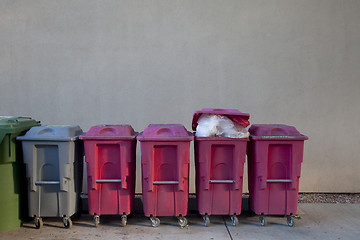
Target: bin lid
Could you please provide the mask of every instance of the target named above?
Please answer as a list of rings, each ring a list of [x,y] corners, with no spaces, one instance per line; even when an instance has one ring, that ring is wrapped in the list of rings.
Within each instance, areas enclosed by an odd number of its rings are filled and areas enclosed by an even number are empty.
[[[12,132],[22,131],[22,129],[31,128],[29,127],[41,125],[40,124],[40,121],[37,121],[29,117],[25,117],[7,116],[0,116],[0,131],[4,129],[10,129],[14,131]]]
[[[83,133],[81,128],[77,125],[44,125],[46,126],[42,126],[32,127],[24,136],[18,137],[17,138],[18,140],[22,140],[49,141],[73,141],[75,140]]]
[[[98,140],[105,139],[103,140],[122,139],[135,139],[137,134],[134,130],[131,125],[95,125],[97,126],[92,126],[86,133],[85,135],[80,136],[80,139],[87,140]]]
[[[192,128],[195,132],[198,124],[198,120],[202,114],[215,114],[228,117],[230,119],[235,123],[236,123],[245,128],[251,124],[248,120],[250,116],[248,113],[243,113],[236,109],[228,109],[208,108],[204,108],[202,109],[194,112],[193,117],[192,124]]]
[[[249,129],[251,139],[256,140],[307,140],[308,138],[309,137],[303,135],[293,126],[286,125],[282,124],[253,124]]]
[[[1,143],[3,139],[6,134],[8,134],[20,132],[27,130],[34,126],[39,126],[41,121],[37,121],[29,117],[9,116],[0,116],[0,141]]]
[[[186,128],[181,124],[151,124],[146,127],[144,131],[137,136],[138,141],[190,141],[194,138],[192,133],[188,132]]]

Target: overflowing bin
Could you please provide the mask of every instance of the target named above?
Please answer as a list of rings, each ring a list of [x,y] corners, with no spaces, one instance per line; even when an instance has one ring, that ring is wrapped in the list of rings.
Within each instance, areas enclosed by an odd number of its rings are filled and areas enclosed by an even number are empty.
[[[125,226],[127,222],[127,216],[133,209],[135,190],[136,145],[136,133],[130,125],[103,125],[99,126],[92,126],[86,134],[79,138],[84,140],[85,158],[87,164],[88,190],[88,201],[89,213],[94,216],[94,222],[96,227],[100,222],[100,215],[121,215],[122,225]]]
[[[201,137],[195,136],[195,155],[196,177],[196,187],[197,207],[199,212],[203,217],[206,227],[210,222],[209,215],[230,215],[234,226],[238,223],[237,215],[241,214],[243,175],[243,169],[246,157],[246,148],[249,138],[211,137]],[[240,121],[249,119],[249,114],[233,109],[203,109],[195,112],[193,116],[192,127],[195,132],[198,122],[198,120],[202,114],[214,114],[228,117],[234,121],[238,120]]]
[[[83,148],[82,143],[78,138],[82,133],[81,127],[74,125],[48,125],[31,128],[24,136],[16,138],[22,141],[24,157],[24,161],[26,165],[26,174],[28,181],[29,209],[29,216],[34,217],[36,227],[40,229],[43,224],[42,217],[62,217],[65,228],[70,228],[72,224],[71,216],[78,212],[79,208],[82,183],[83,153]]]
[[[26,190],[23,186],[23,182],[27,179],[24,178],[24,168],[22,158],[22,151],[21,146],[16,142],[16,137],[25,134],[25,132],[34,126],[40,125],[40,122],[28,117],[0,116],[0,210],[2,217],[0,220],[0,232],[11,230],[20,226],[22,220],[24,220],[27,201],[26,200]]]
[[[181,227],[186,226],[188,222],[186,218],[188,207],[189,175],[189,161],[190,143],[193,139],[192,133],[188,132],[184,126],[180,124],[150,124],[137,138],[141,143],[142,186],[143,200],[143,205],[145,216],[150,217],[153,228],[159,226],[160,222],[158,216],[174,216],[178,217],[178,222]]]
[[[283,216],[287,217],[287,224],[294,227],[294,218],[291,216],[297,214],[299,183],[301,168],[301,164],[303,160],[303,151],[304,141],[309,138],[299,133],[295,127],[286,125],[276,124],[257,124],[251,126],[249,130],[251,135],[248,147],[248,167],[250,202],[250,209],[260,216],[260,223],[263,227],[266,223],[264,216],[268,215],[273,216]]]

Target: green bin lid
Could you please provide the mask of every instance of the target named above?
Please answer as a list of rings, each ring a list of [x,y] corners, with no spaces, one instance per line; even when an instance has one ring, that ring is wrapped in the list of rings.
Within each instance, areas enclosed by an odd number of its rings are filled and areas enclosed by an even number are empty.
[[[2,141],[5,135],[15,133],[21,132],[29,129],[34,126],[39,126],[41,121],[37,121],[29,117],[25,117],[7,116],[0,116],[0,142]]]

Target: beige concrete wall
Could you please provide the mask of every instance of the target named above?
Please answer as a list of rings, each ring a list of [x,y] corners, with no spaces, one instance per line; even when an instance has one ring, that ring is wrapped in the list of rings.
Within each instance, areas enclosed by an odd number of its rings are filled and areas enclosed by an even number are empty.
[[[0,0],[0,115],[25,115],[41,120],[43,124],[79,124],[85,131],[94,124],[129,123],[140,132],[150,123],[183,123],[189,130],[193,111],[204,107],[234,108],[250,113],[252,123],[283,123],[297,126],[300,131],[311,138],[306,143],[300,190],[308,192],[360,192],[360,110],[360,0],[273,0],[223,1],[208,0],[154,1],[88,0],[76,1]],[[192,158],[191,173],[191,191],[194,192],[194,167]],[[137,191],[140,191],[140,163],[138,158]]]

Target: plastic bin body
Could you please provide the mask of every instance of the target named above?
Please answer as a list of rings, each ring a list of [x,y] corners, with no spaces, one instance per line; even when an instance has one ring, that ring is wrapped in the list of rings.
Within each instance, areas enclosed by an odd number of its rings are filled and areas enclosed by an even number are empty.
[[[293,127],[285,125],[275,124],[259,124],[252,125],[250,129],[251,138],[248,148],[248,167],[250,202],[250,209],[259,215],[285,215],[289,216],[297,213],[298,196],[299,188],[299,181],[301,170],[301,164],[303,160],[303,152],[304,140],[309,139],[302,135]]]
[[[3,217],[0,220],[0,232],[11,230],[21,226],[21,221],[25,219],[27,209],[26,188],[24,188],[24,183],[26,180],[24,176],[25,170],[22,158],[22,150],[21,145],[16,141],[16,137],[24,134],[33,126],[41,125],[38,121],[32,119],[27,117],[20,117],[0,116],[0,194],[0,211]]]
[[[143,201],[143,205],[145,216],[186,216],[188,207],[189,175],[189,165],[190,143],[193,139],[192,134],[188,132],[183,125],[177,124],[150,124],[137,138],[141,143],[142,184]]]
[[[196,175],[196,186],[197,206],[198,210],[201,215],[239,215],[241,212],[242,196],[243,174],[243,169],[246,157],[246,147],[248,139],[235,139],[219,137],[195,137],[195,153]]]
[[[239,215],[241,212],[243,177],[243,170],[246,157],[246,150],[248,138],[207,137],[196,137],[194,142],[195,146],[196,185],[197,206],[198,210],[201,215]],[[193,130],[196,130],[198,120],[201,114],[216,114],[226,116],[235,122],[245,124],[245,128],[248,124],[249,114],[241,112],[235,109],[218,109],[206,108],[194,113],[192,125]]]
[[[86,135],[79,137],[84,140],[85,158],[87,164],[88,188],[88,201],[89,213],[92,215],[120,215],[124,214],[128,215],[133,209],[135,190],[136,147],[136,134],[130,125],[109,125],[105,126],[94,126],[90,128]]]
[[[48,125],[40,127],[34,127],[29,130],[25,136],[17,138],[22,141],[24,156],[24,161],[26,165],[26,174],[28,181],[29,207],[29,216],[34,217],[61,217],[65,216],[70,217],[78,211],[80,197],[82,184],[83,154],[83,147],[82,142],[78,140],[78,136],[83,132],[78,125]]]

